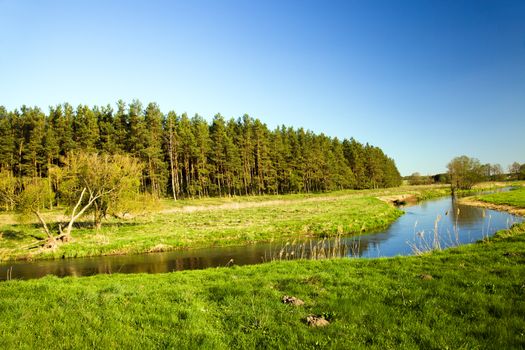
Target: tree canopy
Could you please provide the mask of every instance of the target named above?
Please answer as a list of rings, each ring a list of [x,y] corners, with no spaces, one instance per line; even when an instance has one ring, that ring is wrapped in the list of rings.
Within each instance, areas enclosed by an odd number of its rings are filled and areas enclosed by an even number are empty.
[[[59,183],[66,180],[58,177],[58,170],[70,166],[74,156],[82,153],[87,154],[125,155],[134,158],[142,164],[139,183],[141,191],[158,197],[168,195],[174,198],[252,194],[276,194],[325,191],[338,189],[390,187],[401,184],[401,177],[394,162],[380,148],[358,142],[352,138],[341,140],[302,129],[283,126],[271,130],[262,122],[247,115],[237,119],[227,119],[218,113],[210,123],[198,114],[191,118],[184,114],[179,115],[172,111],[164,115],[157,104],[151,103],[144,108],[140,101],[134,100],[129,105],[119,100],[114,110],[111,106],[89,107],[83,104],[75,108],[67,103],[51,107],[46,114],[38,108],[25,106],[10,112],[0,105],[0,171],[14,179],[29,178],[46,178],[53,191],[57,191]],[[54,201],[59,204],[67,198],[59,193]],[[11,203],[1,203],[7,209]]]
[[[471,189],[473,185],[479,182],[483,179],[483,167],[480,163],[478,159],[468,157],[464,155],[462,156],[456,157],[449,162],[447,166],[450,177],[451,185],[453,191],[457,189]]]

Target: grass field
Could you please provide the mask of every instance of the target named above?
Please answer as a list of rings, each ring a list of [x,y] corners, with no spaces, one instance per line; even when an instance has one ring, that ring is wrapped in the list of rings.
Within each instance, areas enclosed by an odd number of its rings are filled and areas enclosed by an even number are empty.
[[[266,241],[299,235],[328,236],[340,233],[349,234],[374,230],[385,227],[401,215],[401,211],[375,198],[367,197],[329,197],[321,201],[288,200],[284,202],[274,201],[267,205],[228,207],[215,209],[198,207],[187,211],[180,211],[153,213],[126,222],[114,220],[109,221],[98,232],[86,227],[74,230],[74,240],[53,251],[29,251],[24,246],[35,240],[27,234],[44,237],[38,228],[29,226],[4,226],[0,255],[2,259],[32,257],[73,257],[112,254],[122,254],[201,247],[248,244],[257,241]]]
[[[492,194],[490,195],[486,195],[477,197],[478,200],[489,203],[500,205],[508,205],[520,208],[525,208],[525,187],[521,187],[512,191]]]
[[[196,348],[219,349],[242,348],[287,348],[308,349],[329,348],[352,349],[361,348],[394,349],[400,348],[453,349],[489,348],[496,349],[525,348],[525,223],[508,231],[501,232],[489,241],[420,256],[380,259],[339,259],[315,261],[285,261],[252,266],[223,268],[154,275],[103,275],[81,278],[63,278],[48,277],[38,280],[0,282],[0,348],[142,348]],[[324,316],[332,322],[324,328],[308,327],[304,320],[310,314]],[[305,301],[303,306],[284,305],[280,299],[285,295],[295,296]]]
[[[73,233],[73,241],[53,251],[28,248],[44,238],[44,233],[35,221],[18,225],[18,218],[10,213],[0,214],[0,260],[73,257],[136,253],[215,246],[238,245],[297,236],[328,236],[338,234],[352,234],[383,229],[403,213],[375,197],[406,194],[422,199],[446,195],[451,192],[444,186],[413,186],[390,189],[351,191],[340,191],[331,193],[236,197],[232,198],[208,198],[176,201],[162,200],[155,204],[155,209],[148,209],[130,220],[108,219],[99,231],[90,228],[89,222],[79,222]],[[55,210],[43,214],[53,227],[59,219],[64,210]]]

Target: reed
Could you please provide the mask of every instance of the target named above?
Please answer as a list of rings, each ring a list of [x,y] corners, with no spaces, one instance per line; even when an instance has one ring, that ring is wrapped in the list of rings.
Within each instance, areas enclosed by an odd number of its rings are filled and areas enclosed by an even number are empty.
[[[309,260],[315,260],[337,258],[352,256],[358,256],[360,249],[360,240],[358,239],[346,240],[340,235],[333,238],[323,238],[322,240],[316,241],[311,240],[299,242],[296,239],[291,242],[286,242],[275,250],[265,254],[265,261],[271,261],[294,260],[298,259]]]
[[[433,229],[431,235],[427,235],[425,230],[418,231],[417,226],[418,222],[416,221],[414,225],[414,242],[407,241],[414,255],[420,255],[434,251],[441,251],[441,250],[461,245],[458,218],[460,214],[460,210],[458,207],[454,213],[452,229],[442,230],[439,225],[442,219],[442,215],[438,215],[435,220]],[[489,240],[489,236],[492,231],[492,216],[483,209],[482,216],[484,220],[481,229],[481,241],[485,242]],[[509,218],[507,218],[506,225],[506,229],[510,229],[516,222]],[[449,211],[444,214],[449,216]]]

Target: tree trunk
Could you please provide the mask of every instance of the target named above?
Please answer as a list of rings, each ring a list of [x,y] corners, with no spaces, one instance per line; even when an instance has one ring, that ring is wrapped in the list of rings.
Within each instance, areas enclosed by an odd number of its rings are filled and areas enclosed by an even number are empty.
[[[170,163],[171,181],[173,199],[177,201],[175,182],[175,173],[173,155],[173,147],[172,143],[173,143],[171,130],[170,132],[169,143],[169,159]]]
[[[96,200],[93,204],[95,209],[93,215],[94,222],[93,220],[94,228],[98,231],[101,227],[102,214],[101,209],[98,204]]]

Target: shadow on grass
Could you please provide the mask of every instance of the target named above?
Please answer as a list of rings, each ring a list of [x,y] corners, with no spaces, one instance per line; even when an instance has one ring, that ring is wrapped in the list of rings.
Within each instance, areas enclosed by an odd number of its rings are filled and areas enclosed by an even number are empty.
[[[29,237],[33,238],[39,241],[46,239],[43,235],[33,234],[24,233],[23,231],[7,230],[2,230],[4,231],[0,231],[2,239],[3,238],[9,240],[15,240],[19,241]]]
[[[4,233],[4,237],[6,234],[6,232],[11,232],[13,235],[16,234],[20,235],[22,237],[31,235],[23,233],[23,229],[43,229],[42,225],[37,223],[31,223],[29,224],[16,224],[8,225],[15,230],[9,230],[0,231]],[[131,222],[121,222],[123,223],[115,222],[106,223],[102,222],[102,229],[109,227],[130,227],[134,226],[141,225],[141,223]],[[96,229],[92,221],[79,221],[74,223],[73,228],[76,229]],[[61,224],[63,229],[67,226],[67,222],[55,222],[53,223],[48,223],[47,225],[50,231],[54,231],[58,232],[58,225]],[[18,229],[19,231],[15,231]]]
[[[2,238],[10,240],[21,240],[28,237],[28,235],[22,232],[8,229],[9,230],[4,230],[0,231],[1,235]]]

